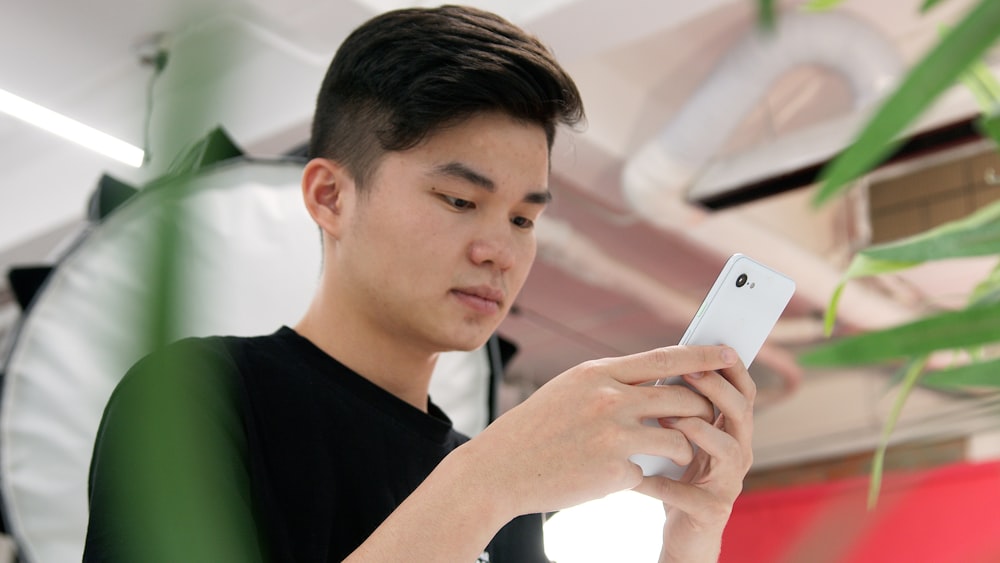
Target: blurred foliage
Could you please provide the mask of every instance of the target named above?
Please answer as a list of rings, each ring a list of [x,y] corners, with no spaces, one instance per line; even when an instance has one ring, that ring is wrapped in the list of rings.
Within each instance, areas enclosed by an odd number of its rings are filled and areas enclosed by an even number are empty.
[[[758,23],[760,29],[767,32],[771,32],[774,30],[775,22],[775,11],[774,0],[759,0]]]
[[[844,0],[811,0],[802,6],[802,11],[816,12],[830,10],[840,5]]]
[[[885,450],[910,391],[919,384],[948,389],[1000,388],[1000,361],[988,358],[986,351],[1000,343],[1000,262],[990,275],[979,283],[960,310],[927,313],[923,318],[898,326],[838,339],[817,347],[799,357],[805,366],[837,366],[903,362],[900,390],[885,423],[873,464],[868,506],[874,507],[879,494]],[[856,180],[887,160],[904,141],[909,127],[946,91],[961,81],[972,93],[983,111],[975,123],[982,134],[1000,147],[1000,84],[981,58],[1000,36],[1000,0],[980,0],[913,66],[869,118],[855,139],[822,172],[814,203],[820,206],[843,192]],[[857,278],[889,274],[929,262],[974,256],[1000,258],[1000,201],[965,217],[905,239],[864,249],[856,254],[831,298],[824,325],[828,335],[833,331],[840,297],[846,284]],[[970,363],[925,374],[925,368],[932,354],[949,352],[958,357],[964,352]],[[831,10],[842,3],[838,0],[813,0],[803,5],[805,11]],[[939,4],[939,0],[925,0],[918,8],[923,14]]]
[[[906,130],[936,99],[956,82],[984,53],[1000,36],[1000,3],[996,0],[982,0],[927,54],[911,68],[897,88],[887,97],[853,142],[822,171],[821,186],[814,199],[817,205],[824,203],[847,188],[851,182],[879,165],[899,148]]]

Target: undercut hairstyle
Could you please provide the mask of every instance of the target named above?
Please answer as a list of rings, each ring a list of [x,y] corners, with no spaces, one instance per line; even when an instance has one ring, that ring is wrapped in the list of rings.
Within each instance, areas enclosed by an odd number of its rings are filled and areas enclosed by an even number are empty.
[[[574,126],[585,117],[577,86],[539,40],[495,14],[468,7],[444,6],[437,8],[414,8],[391,11],[375,17],[354,31],[339,48],[327,72],[318,95],[308,156],[329,158],[344,165],[363,194],[384,152],[411,149],[433,133],[480,113],[497,112],[543,128],[551,151],[558,123]]]

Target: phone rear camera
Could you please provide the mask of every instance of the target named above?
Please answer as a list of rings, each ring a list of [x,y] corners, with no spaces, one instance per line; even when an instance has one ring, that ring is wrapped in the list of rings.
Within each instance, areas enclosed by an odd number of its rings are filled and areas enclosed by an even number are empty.
[[[746,284],[748,280],[748,276],[744,273],[743,273],[738,276],[738,277],[736,281],[736,286],[738,287],[742,287]]]

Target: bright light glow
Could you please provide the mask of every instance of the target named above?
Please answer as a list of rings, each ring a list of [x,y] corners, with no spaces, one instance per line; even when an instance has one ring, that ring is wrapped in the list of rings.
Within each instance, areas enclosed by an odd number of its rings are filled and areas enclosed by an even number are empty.
[[[638,562],[658,560],[661,548],[664,519],[663,504],[655,499],[630,491],[623,491],[561,511],[549,519],[544,526],[545,550],[548,558],[559,563],[605,563],[609,561]]]
[[[128,143],[41,106],[0,89],[0,111],[99,153],[134,167],[141,166],[144,156],[143,150]]]

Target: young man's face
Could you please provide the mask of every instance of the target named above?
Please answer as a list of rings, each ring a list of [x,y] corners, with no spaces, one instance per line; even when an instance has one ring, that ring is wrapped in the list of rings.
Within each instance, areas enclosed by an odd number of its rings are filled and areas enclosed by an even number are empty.
[[[346,222],[338,250],[338,267],[350,277],[359,315],[374,328],[405,344],[432,351],[471,349],[481,346],[505,316],[527,277],[537,249],[533,223],[540,216],[549,198],[548,185],[549,166],[546,136],[541,126],[519,122],[500,114],[481,114],[434,134],[412,150],[385,153],[363,196],[358,197]]]

